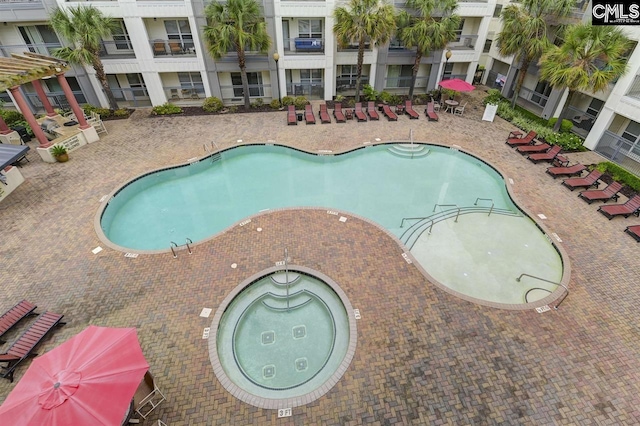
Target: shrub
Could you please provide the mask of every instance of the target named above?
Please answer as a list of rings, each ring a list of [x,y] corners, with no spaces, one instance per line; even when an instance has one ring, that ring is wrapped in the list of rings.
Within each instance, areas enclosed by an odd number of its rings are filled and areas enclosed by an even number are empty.
[[[169,103],[165,103],[165,104],[153,107],[152,114],[155,115],[164,115],[179,114],[183,112],[182,108],[173,104]]]
[[[304,109],[308,102],[305,96],[299,96],[295,98],[294,103],[296,109]]]
[[[367,84],[366,83],[363,87],[363,94],[364,98],[368,101],[376,101],[378,98],[379,94],[371,85]]]
[[[121,108],[114,111],[113,114],[116,117],[128,117],[129,115],[129,110],[124,108]]]
[[[570,131],[573,126],[573,125],[572,121],[563,118],[560,130],[561,133],[566,133]],[[548,126],[552,128],[554,127],[558,119],[557,117],[553,117],[548,120]]]
[[[634,190],[640,193],[640,178],[639,178],[616,164],[609,162],[601,162],[595,168],[602,172],[611,174],[614,180],[618,181],[628,186]]]
[[[516,113],[511,107],[509,102],[505,100],[498,102],[498,106],[497,113],[500,117],[508,121],[512,121],[516,115]]]
[[[491,104],[497,104],[501,101],[505,99],[502,95],[499,89],[490,89],[487,91],[488,95],[483,99],[483,103],[484,105]]]
[[[207,112],[217,112],[221,111],[224,107],[223,101],[216,97],[209,97],[204,100],[203,104],[202,109]]]
[[[257,98],[257,99],[249,105],[253,108],[259,108],[263,106],[264,104],[264,102],[262,98]]]
[[[238,111],[238,107],[237,105],[233,105],[229,107],[229,112],[234,113],[236,113]]]
[[[0,110],[0,115],[8,126],[10,127],[16,124],[18,123],[16,122],[21,122],[25,121],[24,115],[20,113],[20,112],[12,110]]]
[[[277,99],[273,99],[270,103],[270,107],[273,109],[277,109],[281,108],[281,104],[279,100]]]
[[[380,101],[381,101],[388,104],[392,104],[392,100],[393,96],[392,94],[386,91],[382,91],[379,95],[379,97]]]
[[[295,104],[295,100],[293,97],[289,96],[286,96],[282,98],[282,105],[285,106],[293,105]]]

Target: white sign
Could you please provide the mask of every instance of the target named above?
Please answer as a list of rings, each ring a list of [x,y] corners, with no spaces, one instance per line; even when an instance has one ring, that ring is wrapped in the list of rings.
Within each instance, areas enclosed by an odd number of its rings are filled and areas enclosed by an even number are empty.
[[[292,415],[292,409],[290,408],[287,408],[283,409],[278,409],[278,418],[287,417],[291,417]]]
[[[498,105],[491,104],[487,104],[482,118],[482,121],[486,121],[493,122],[496,114],[497,113]]]

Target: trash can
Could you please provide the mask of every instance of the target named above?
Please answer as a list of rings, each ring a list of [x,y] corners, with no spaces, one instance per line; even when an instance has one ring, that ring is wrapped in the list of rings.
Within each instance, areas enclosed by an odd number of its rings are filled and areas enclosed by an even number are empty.
[[[298,121],[302,121],[303,119],[303,114],[301,113],[297,113],[297,119]]]
[[[31,138],[25,126],[17,125],[10,128],[15,131],[19,134],[21,139],[23,142],[27,142],[31,141]]]

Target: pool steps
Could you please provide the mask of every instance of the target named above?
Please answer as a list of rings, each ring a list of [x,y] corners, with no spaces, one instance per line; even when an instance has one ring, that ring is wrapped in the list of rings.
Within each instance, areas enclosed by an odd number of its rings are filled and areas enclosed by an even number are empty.
[[[395,155],[400,157],[407,158],[423,157],[429,154],[429,150],[426,145],[418,144],[410,144],[406,143],[404,144],[395,144],[389,147],[388,151]]]

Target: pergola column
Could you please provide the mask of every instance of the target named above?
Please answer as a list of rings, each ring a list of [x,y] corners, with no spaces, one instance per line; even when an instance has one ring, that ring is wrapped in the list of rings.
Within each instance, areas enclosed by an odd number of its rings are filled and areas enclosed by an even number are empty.
[[[8,126],[2,117],[1,115],[0,118],[0,134],[1,134],[5,135],[10,133],[13,132]]]
[[[56,75],[59,83],[62,88],[66,98],[79,124],[79,129],[84,130],[93,127],[88,124],[84,116],[84,112],[80,107],[63,73]]]
[[[33,80],[32,83],[35,89],[39,99],[43,105],[46,111],[46,115],[50,117],[57,115],[48,98],[42,86],[42,80]]]
[[[19,110],[21,111],[24,116],[26,120],[40,144],[40,148],[46,148],[52,145],[47,138],[27,104],[26,101],[19,90],[19,86],[16,86],[9,89],[14,98]]]

